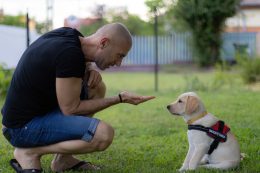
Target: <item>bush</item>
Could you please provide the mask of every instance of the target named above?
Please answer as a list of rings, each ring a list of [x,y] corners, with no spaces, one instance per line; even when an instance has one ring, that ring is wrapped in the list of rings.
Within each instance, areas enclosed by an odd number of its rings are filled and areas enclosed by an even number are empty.
[[[237,86],[241,84],[241,80],[240,75],[235,72],[233,72],[232,67],[225,62],[223,60],[221,63],[217,63],[215,66],[214,72],[214,76],[212,76],[210,80],[200,80],[198,77],[191,74],[189,75],[185,75],[184,78],[185,82],[185,86],[184,88],[185,90],[202,91],[216,91],[222,89],[231,89],[235,86]]]
[[[243,78],[244,82],[248,84],[258,82],[260,81],[260,58],[258,57],[249,57],[248,55],[244,54],[238,54],[236,57],[237,62],[239,66],[241,69],[241,77]]]
[[[6,96],[9,85],[12,77],[13,71],[14,70],[9,69],[8,70],[4,64],[0,64],[0,99],[2,99]]]
[[[208,89],[207,85],[202,82],[197,76],[190,75],[186,75],[184,76],[185,84],[184,91],[207,91]]]
[[[235,83],[236,83],[234,74],[231,73],[231,66],[229,65],[224,61],[220,62],[222,63],[217,63],[215,66],[215,73],[211,87],[212,90],[217,90],[215,89],[223,88],[225,86],[229,88],[232,88]]]

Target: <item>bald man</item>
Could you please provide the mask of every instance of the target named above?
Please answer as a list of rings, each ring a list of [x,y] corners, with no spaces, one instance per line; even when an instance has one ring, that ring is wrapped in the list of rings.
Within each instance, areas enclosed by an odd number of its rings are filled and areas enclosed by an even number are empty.
[[[10,162],[11,166],[18,172],[42,172],[40,158],[46,154],[55,154],[54,158],[51,165],[51,169],[56,172],[61,172],[65,170],[76,170],[81,169],[94,170],[100,168],[90,163],[79,160],[72,156],[75,154],[84,154],[107,149],[112,142],[114,135],[114,130],[110,125],[98,119],[91,117],[96,113],[115,104],[122,103],[127,103],[136,105],[154,98],[153,96],[142,96],[124,91],[115,96],[105,98],[105,94],[106,88],[99,73],[92,68],[89,64],[93,61],[99,69],[104,70],[114,65],[120,66],[123,59],[126,56],[132,45],[132,39],[130,33],[124,25],[117,23],[105,25],[99,29],[92,35],[85,37],[75,29],[65,27],[46,33],[33,43],[23,54],[15,70],[7,96],[2,110],[3,118],[2,122],[3,126],[2,131],[7,140],[15,147],[14,154],[14,158]]]

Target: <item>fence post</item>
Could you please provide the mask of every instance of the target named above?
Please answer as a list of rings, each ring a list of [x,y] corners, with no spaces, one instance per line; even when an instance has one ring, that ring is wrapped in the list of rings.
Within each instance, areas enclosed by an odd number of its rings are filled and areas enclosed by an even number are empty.
[[[30,42],[30,36],[29,23],[30,21],[28,11],[27,9],[26,18],[26,45],[28,49]]]
[[[155,42],[155,91],[158,91],[158,22],[157,13],[157,9],[158,8],[154,7],[154,16],[155,14],[154,18],[155,22],[154,20],[154,26]]]

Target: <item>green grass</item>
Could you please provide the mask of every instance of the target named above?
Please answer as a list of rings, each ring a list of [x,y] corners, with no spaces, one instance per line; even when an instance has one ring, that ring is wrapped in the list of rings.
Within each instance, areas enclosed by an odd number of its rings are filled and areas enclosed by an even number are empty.
[[[115,137],[112,145],[106,151],[83,155],[78,156],[79,158],[90,161],[103,166],[103,169],[99,172],[110,173],[120,173],[124,172],[135,173],[150,173],[175,172],[181,165],[185,157],[188,147],[188,143],[186,135],[187,126],[184,122],[182,118],[172,116],[166,109],[166,105],[173,101],[180,94],[184,92],[187,84],[184,79],[184,75],[180,73],[175,74],[169,73],[159,73],[159,92],[154,92],[154,75],[151,73],[103,73],[103,79],[108,87],[107,96],[111,96],[117,94],[123,90],[127,90],[146,95],[155,95],[156,99],[150,101],[137,106],[126,104],[116,105],[97,114],[97,117],[111,124],[115,129]],[[221,119],[228,123],[240,143],[241,151],[247,155],[240,165],[237,169],[224,172],[237,173],[255,173],[260,172],[260,125],[259,127],[260,119],[259,109],[260,101],[260,91],[251,91],[242,85],[240,79],[236,77],[233,85],[217,89],[195,90],[200,96],[204,102],[208,111],[214,114]],[[0,172],[7,173],[13,171],[8,163],[12,156],[13,149],[1,135],[0,137]],[[209,71],[204,73],[196,72],[187,75],[193,75],[198,77],[200,82],[210,86],[214,78],[214,74]],[[42,165],[46,172],[51,172],[50,167],[51,155],[43,156]],[[200,169],[195,172],[210,173],[220,172],[222,171]]]

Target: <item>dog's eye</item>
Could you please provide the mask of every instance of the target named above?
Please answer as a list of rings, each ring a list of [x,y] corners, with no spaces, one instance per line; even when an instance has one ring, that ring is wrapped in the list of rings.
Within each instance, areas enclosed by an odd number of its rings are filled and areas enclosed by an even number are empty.
[[[182,103],[182,100],[178,100],[178,103]]]

